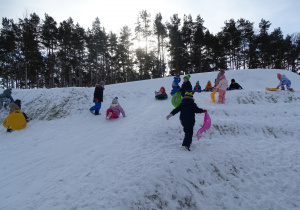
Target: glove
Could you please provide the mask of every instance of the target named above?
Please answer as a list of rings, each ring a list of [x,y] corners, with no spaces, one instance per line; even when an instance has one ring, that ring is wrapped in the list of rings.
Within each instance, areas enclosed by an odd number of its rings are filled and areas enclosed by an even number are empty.
[[[279,87],[280,86],[277,86],[277,90]]]
[[[94,102],[98,102],[98,98],[94,98]]]
[[[166,117],[167,120],[174,115],[170,114]]]
[[[207,113],[207,110],[203,110],[204,113]]]

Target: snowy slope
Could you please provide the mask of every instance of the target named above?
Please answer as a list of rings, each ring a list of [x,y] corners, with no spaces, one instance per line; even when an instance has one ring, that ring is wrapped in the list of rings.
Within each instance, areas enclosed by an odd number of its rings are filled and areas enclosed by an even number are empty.
[[[13,98],[22,100],[23,111],[33,118],[26,129],[8,134],[2,126],[0,133],[0,209],[10,210],[17,209],[194,209],[300,209],[300,197],[300,78],[297,74],[280,70],[258,70],[226,71],[227,80],[234,78],[245,89],[241,91],[228,91],[226,97],[228,102],[224,105],[214,104],[210,102],[210,93],[195,94],[196,103],[200,107],[208,110],[212,119],[212,128],[203,134],[199,142],[194,136],[191,153],[180,147],[184,134],[177,115],[168,121],[164,117],[173,109],[169,101],[154,101],[154,91],[159,89],[163,84],[169,92],[173,77],[106,86],[101,112],[102,116],[93,116],[87,111],[91,104],[94,88],[75,88],[24,90],[13,90]],[[119,96],[119,101],[126,113],[127,117],[109,121],[104,120],[104,114],[114,96]],[[264,87],[274,87],[278,85],[277,73],[282,73],[292,80],[292,86],[296,91],[265,92]],[[214,81],[218,72],[212,73],[195,74],[190,77],[193,86],[198,79],[203,88],[208,80]],[[204,114],[196,115],[195,133],[202,125]],[[6,117],[7,111],[1,110],[0,117],[1,121]]]

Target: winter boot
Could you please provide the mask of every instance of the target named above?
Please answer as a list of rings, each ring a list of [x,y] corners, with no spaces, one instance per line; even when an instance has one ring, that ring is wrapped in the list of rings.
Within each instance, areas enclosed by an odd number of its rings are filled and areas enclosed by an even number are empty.
[[[285,90],[285,87],[283,86],[282,85],[281,90]]]
[[[191,151],[189,147],[187,146],[185,146],[185,150],[186,149],[189,151]]]
[[[99,115],[99,111],[95,111],[95,115]]]
[[[109,120],[112,114],[112,112],[109,112],[106,118],[108,120]]]
[[[294,92],[293,88],[289,88],[289,91]]]
[[[90,113],[95,114],[95,111],[90,109],[90,111],[89,109]]]

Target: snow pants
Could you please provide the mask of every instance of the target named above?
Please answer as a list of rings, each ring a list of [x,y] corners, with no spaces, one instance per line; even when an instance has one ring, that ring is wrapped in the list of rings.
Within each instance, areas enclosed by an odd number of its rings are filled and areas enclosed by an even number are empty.
[[[94,110],[96,115],[98,115],[101,107],[101,102],[95,102],[95,105],[90,108],[90,110]]]
[[[195,121],[185,120],[181,120],[181,124],[182,124],[185,135],[182,145],[183,146],[187,146],[189,148],[192,142],[193,130],[193,126],[194,128]]]
[[[225,98],[226,90],[219,89],[219,94],[218,103],[225,103]]]
[[[172,86],[171,96],[172,95],[173,96],[178,90],[177,86]]]
[[[291,85],[291,81],[290,80],[286,80],[288,81],[284,81],[281,85],[281,89],[282,87],[283,89],[285,84],[288,91],[289,90]]]
[[[115,119],[119,117],[115,114],[117,113],[114,113],[111,109],[107,109],[106,114],[106,118],[110,112],[112,113],[110,118],[114,118]]]

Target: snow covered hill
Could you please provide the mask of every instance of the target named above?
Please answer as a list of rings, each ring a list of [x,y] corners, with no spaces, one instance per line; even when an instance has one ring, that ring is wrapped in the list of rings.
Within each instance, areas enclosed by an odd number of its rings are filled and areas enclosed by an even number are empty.
[[[211,103],[210,93],[194,94],[199,107],[207,109],[212,119],[212,128],[204,133],[199,141],[194,137],[190,152],[183,149],[181,145],[184,134],[177,115],[168,121],[164,118],[173,108],[170,101],[154,101],[154,92],[164,85],[169,92],[173,77],[112,85],[106,85],[105,94],[100,116],[93,116],[87,111],[91,107],[94,88],[74,88],[23,90],[13,90],[13,98],[22,100],[22,110],[33,119],[24,130],[7,133],[3,126],[0,131],[0,209],[10,210],[21,209],[73,209],[222,209],[300,209],[300,76],[286,70],[248,70],[226,71],[227,80],[234,78],[244,89],[240,91],[228,91],[226,95],[227,100],[225,105]],[[108,121],[104,119],[105,111],[115,96],[119,96],[119,101],[126,113],[127,117]],[[288,91],[270,92],[265,91],[264,87],[275,87],[279,84],[276,73],[285,74],[292,82],[292,87],[297,91],[293,93]],[[216,73],[191,74],[192,86],[199,80],[203,88],[208,80],[215,81]],[[201,127],[204,115],[199,113],[196,117],[195,133]],[[1,122],[7,116],[8,112],[1,109],[0,116]]]

